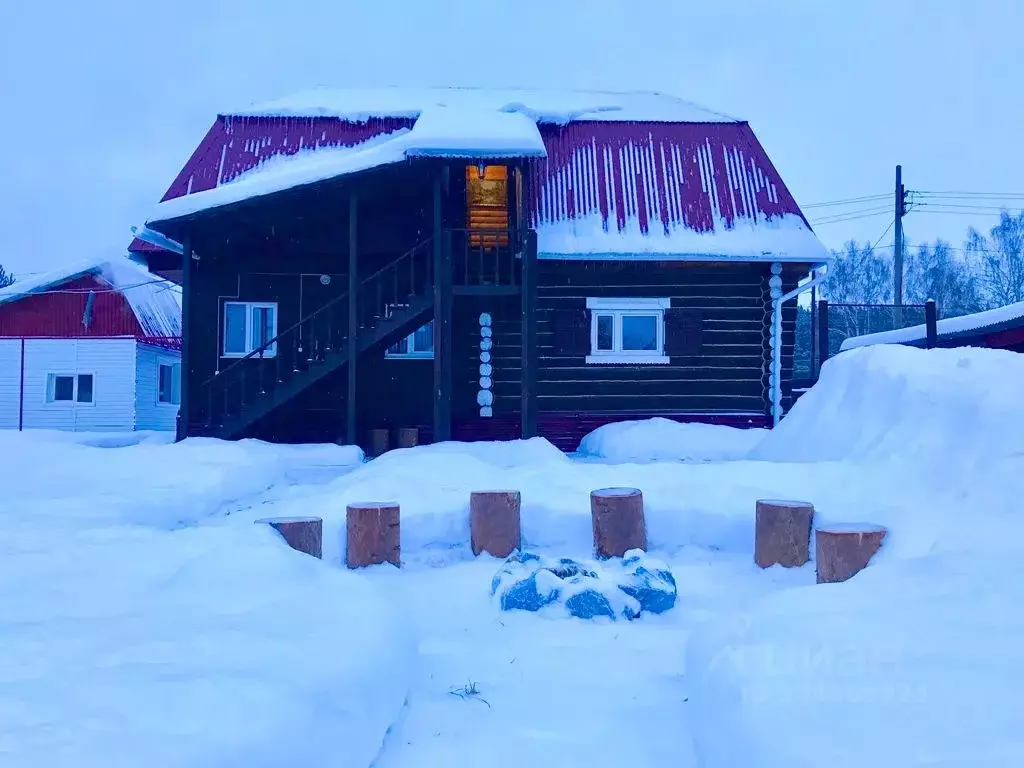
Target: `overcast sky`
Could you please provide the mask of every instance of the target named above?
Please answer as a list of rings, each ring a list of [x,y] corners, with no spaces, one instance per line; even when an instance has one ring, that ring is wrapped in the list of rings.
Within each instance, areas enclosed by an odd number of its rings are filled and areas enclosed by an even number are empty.
[[[34,272],[100,252],[122,253],[130,239],[129,227],[143,221],[220,111],[319,85],[499,85],[664,90],[749,121],[800,204],[891,193],[895,163],[902,163],[908,189],[1024,193],[1024,45],[1024,3],[1019,0],[705,0],[361,0],[121,0],[0,2],[0,262],[16,272]],[[995,214],[927,214],[922,207],[906,218],[907,235],[914,241],[943,237],[959,242],[968,224],[990,227]],[[893,218],[889,211],[815,228],[829,247],[850,238],[876,241]],[[864,212],[879,206],[872,202],[805,210],[811,220],[845,211]],[[1024,197],[1007,204],[1024,208]]]

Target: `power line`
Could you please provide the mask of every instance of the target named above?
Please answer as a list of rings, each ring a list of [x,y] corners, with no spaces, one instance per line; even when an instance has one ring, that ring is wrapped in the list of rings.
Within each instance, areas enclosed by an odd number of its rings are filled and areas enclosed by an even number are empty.
[[[802,206],[803,209],[807,209],[825,207],[841,206],[864,202],[880,200],[891,197],[891,194],[881,194],[851,198],[813,203]]]
[[[954,215],[971,216],[975,217],[982,216],[992,216],[1000,213],[1005,212],[1013,216],[1017,216],[1024,213],[1024,209],[1017,211],[1011,211],[1007,210],[999,211],[990,211],[984,212],[964,210],[948,210],[942,209],[930,208],[918,211],[918,213],[927,214]]]
[[[932,202],[921,202],[920,206],[926,206],[930,208],[956,209],[967,210],[992,211],[1001,212],[1014,210],[1006,206],[980,205],[976,205],[960,203]]]
[[[889,212],[889,206],[885,206],[871,209],[863,209],[858,211],[824,217],[810,221],[814,225],[823,225],[832,224],[880,215]]]
[[[132,289],[152,285],[160,285],[161,289],[157,293],[176,288],[176,284],[161,278],[156,278],[148,281],[124,286],[107,288],[94,288],[70,289],[48,288],[36,290],[31,289],[24,291],[24,296],[31,296],[53,294],[86,295],[93,294],[120,293]],[[16,280],[10,287],[15,288],[18,284]]]
[[[972,198],[985,199],[1024,199],[1024,192],[1020,193],[996,192],[938,191],[915,190],[915,194],[932,197]]]
[[[871,247],[873,249],[877,248],[878,244],[886,235],[891,230],[895,223],[896,219],[894,218],[889,224],[883,232]],[[893,247],[894,245],[888,247]]]

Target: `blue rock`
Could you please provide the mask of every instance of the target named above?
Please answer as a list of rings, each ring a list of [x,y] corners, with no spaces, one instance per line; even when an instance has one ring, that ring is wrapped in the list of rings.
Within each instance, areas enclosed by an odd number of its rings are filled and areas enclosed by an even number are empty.
[[[598,616],[606,616],[615,619],[616,615],[609,600],[596,589],[588,588],[571,596],[564,604],[571,615],[583,619],[592,619]]]
[[[586,576],[592,578],[596,578],[596,573],[585,568],[577,562],[568,558],[561,558],[556,565],[545,566],[550,571],[560,579],[567,580],[579,576]]]
[[[665,612],[674,606],[677,595],[677,586],[672,572],[649,558],[631,557],[624,561],[627,570],[619,587],[623,592],[637,600],[642,610],[655,614]]]
[[[535,611],[555,601],[560,593],[556,589],[542,593],[538,587],[536,579],[536,571],[513,584],[501,594],[500,605],[502,610],[520,610]]]

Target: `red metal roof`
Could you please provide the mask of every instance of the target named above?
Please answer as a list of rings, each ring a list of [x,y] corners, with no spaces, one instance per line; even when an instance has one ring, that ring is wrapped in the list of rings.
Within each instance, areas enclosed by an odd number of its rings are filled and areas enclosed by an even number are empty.
[[[532,216],[537,229],[555,233],[547,239],[559,246],[568,243],[568,252],[620,249],[625,252],[663,249],[684,254],[695,241],[687,235],[736,231],[745,223],[772,237],[775,229],[765,223],[785,221],[788,226],[781,239],[764,240],[764,250],[821,249],[795,201],[746,122],[674,122],[585,121],[563,125],[539,125],[549,157],[534,161]],[[219,117],[163,197],[163,201],[221,185],[275,157],[323,147],[355,146],[376,136],[412,126],[414,118],[380,117],[352,123],[335,117]],[[632,238],[587,244],[578,232],[583,221],[598,222],[587,231],[618,234]],[[762,244],[759,233],[742,241],[737,250],[760,253]],[[130,250],[150,250],[154,247],[135,241]],[[650,235],[651,249],[637,246]]]
[[[0,337],[63,338],[143,337],[143,330],[126,298],[119,292],[110,290],[110,285],[95,275],[87,275],[69,281],[45,293],[28,294],[16,300],[0,304]]]

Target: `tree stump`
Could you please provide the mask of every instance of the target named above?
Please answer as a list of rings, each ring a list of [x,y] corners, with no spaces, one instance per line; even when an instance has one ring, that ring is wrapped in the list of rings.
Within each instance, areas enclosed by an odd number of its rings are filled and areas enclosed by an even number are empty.
[[[594,544],[598,557],[622,557],[629,549],[639,549],[646,550],[647,545],[643,498],[640,490],[632,488],[607,488],[591,491],[591,507]]]
[[[397,430],[396,439],[396,448],[409,448],[418,446],[419,431],[419,427],[402,427]]]
[[[400,567],[400,506],[394,502],[362,502],[349,504],[347,508],[346,531],[347,548],[346,563],[349,568],[356,568],[388,562]]]
[[[473,554],[477,555],[485,551],[494,556],[504,558],[520,547],[521,531],[520,517],[521,499],[520,491],[471,491],[470,502],[471,542]]]
[[[267,518],[256,520],[256,524],[264,524],[273,527],[291,548],[317,558],[322,558],[322,519],[318,517],[290,517],[288,518]]]
[[[389,450],[390,446],[390,434],[388,429],[373,429],[369,431],[370,443],[370,448],[369,452],[371,456],[376,457],[381,456]]]
[[[754,561],[759,567],[765,568],[778,564],[788,567],[798,567],[807,563],[810,555],[810,539],[814,508],[811,503],[796,501],[758,500],[756,506]]]
[[[817,583],[832,583],[846,581],[866,567],[874,555],[880,548],[888,530],[882,526],[864,523],[829,525],[816,529],[815,534],[816,543],[815,551]]]

